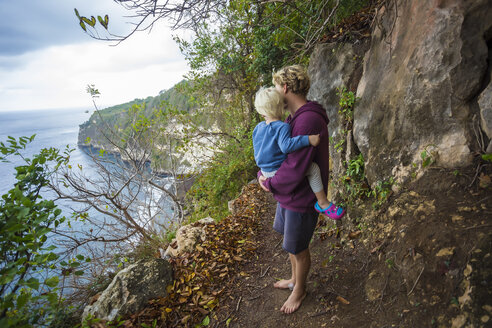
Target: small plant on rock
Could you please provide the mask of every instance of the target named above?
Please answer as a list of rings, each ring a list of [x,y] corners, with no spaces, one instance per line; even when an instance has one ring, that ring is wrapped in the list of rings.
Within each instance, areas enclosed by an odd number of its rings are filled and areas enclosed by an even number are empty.
[[[420,155],[422,160],[422,168],[425,168],[435,162],[435,151],[433,151],[429,148],[436,146],[431,144],[432,145],[427,145],[421,153]]]
[[[347,166],[346,175],[342,176],[340,179],[344,187],[344,191],[342,195],[343,200],[343,204],[347,205],[351,205],[357,200],[365,196],[368,190],[368,186],[365,181],[364,166],[364,159],[361,153],[357,157],[347,162]]]
[[[355,97],[355,95],[352,91],[348,91],[346,87],[344,86],[340,86],[342,87],[337,88],[337,95],[340,97],[339,102],[340,109],[339,110],[339,114],[342,115],[345,120],[350,123],[353,121],[353,112],[354,106],[356,102],[359,98]]]
[[[374,209],[378,209],[379,208],[385,203],[392,191],[391,187],[395,184],[394,178],[390,177],[388,180],[380,181],[377,182],[374,186],[367,194],[368,197],[373,197],[374,201],[372,205]]]

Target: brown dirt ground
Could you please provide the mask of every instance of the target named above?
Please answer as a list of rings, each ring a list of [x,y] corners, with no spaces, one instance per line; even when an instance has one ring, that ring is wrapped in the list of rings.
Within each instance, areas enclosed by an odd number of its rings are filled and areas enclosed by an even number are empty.
[[[272,288],[277,279],[290,277],[290,266],[287,253],[281,248],[281,236],[271,229],[276,205],[273,198],[269,196],[261,226],[255,237],[258,247],[254,258],[239,269],[244,274],[234,277],[233,286],[224,297],[215,313],[211,314],[210,327],[453,327],[490,327],[492,305],[490,280],[492,269],[491,253],[492,201],[491,187],[479,189],[474,168],[460,172],[432,168],[427,170],[424,176],[390,197],[389,201],[378,211],[368,215],[369,201],[350,211],[338,226],[321,218],[311,244],[312,264],[308,285],[308,294],[299,310],[291,315],[282,314],[279,309],[289,295],[289,291]]]

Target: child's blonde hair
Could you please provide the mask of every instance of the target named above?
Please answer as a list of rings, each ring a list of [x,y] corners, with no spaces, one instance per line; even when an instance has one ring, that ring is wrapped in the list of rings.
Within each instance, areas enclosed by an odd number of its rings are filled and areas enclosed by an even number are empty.
[[[273,87],[266,88],[262,87],[256,94],[255,101],[255,107],[257,112],[261,115],[267,116],[272,118],[281,119],[283,112],[284,103],[282,95]]]
[[[294,65],[290,66],[287,66],[272,74],[273,83],[282,86],[287,85],[287,89],[293,93],[303,96],[306,96],[310,88],[310,80],[306,70],[303,66],[299,65]]]

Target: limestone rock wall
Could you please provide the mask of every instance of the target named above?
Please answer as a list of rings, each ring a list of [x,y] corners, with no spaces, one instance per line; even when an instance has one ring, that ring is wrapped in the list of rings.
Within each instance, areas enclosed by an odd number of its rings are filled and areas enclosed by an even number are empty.
[[[318,102],[326,109],[329,120],[328,128],[331,140],[330,143],[330,156],[332,165],[331,170],[333,175],[337,176],[343,173],[344,167],[342,162],[346,160],[343,153],[338,151],[334,147],[335,144],[339,143],[341,139],[349,139],[346,144],[350,145],[352,140],[352,134],[347,135],[345,132],[347,130],[338,112],[339,108],[339,98],[337,89],[343,86],[350,90],[356,89],[362,74],[362,59],[369,46],[369,42],[360,42],[356,44],[321,44],[314,51],[311,57],[308,73],[311,79],[311,87],[308,95],[308,99]]]
[[[391,176],[403,179],[409,175],[411,164],[418,161],[421,152],[428,145],[435,146],[437,164],[446,167],[461,167],[471,163],[474,138],[470,122],[476,108],[476,98],[487,70],[488,47],[485,37],[492,25],[492,7],[489,1],[396,1],[397,5],[386,9],[378,17],[380,22],[373,32],[370,49],[364,60],[364,72],[356,93],[362,98],[354,113],[354,134],[355,140],[366,161],[366,173],[370,184]]]
[[[489,0],[463,1],[454,0],[422,1],[398,0],[389,2],[390,6],[380,10],[376,17],[369,48],[363,59],[363,72],[357,87],[357,95],[360,99],[355,107],[353,133],[355,145],[364,156],[367,178],[370,184],[393,177],[401,182],[410,177],[413,163],[421,162],[420,155],[424,149],[431,149],[437,165],[450,168],[463,167],[471,163],[474,152],[485,150],[491,137],[491,111],[490,60],[492,33],[492,4]],[[333,45],[320,45],[312,56],[309,69],[312,80],[311,99],[319,101],[327,110],[330,121],[330,134],[335,138],[340,130],[339,122],[336,114],[337,108],[336,88],[342,84],[348,85],[357,81],[357,61],[352,62],[353,52],[349,45],[335,49]],[[333,172],[337,174],[337,162],[341,161],[331,149],[334,166]],[[477,130],[483,130],[483,142],[477,141]]]

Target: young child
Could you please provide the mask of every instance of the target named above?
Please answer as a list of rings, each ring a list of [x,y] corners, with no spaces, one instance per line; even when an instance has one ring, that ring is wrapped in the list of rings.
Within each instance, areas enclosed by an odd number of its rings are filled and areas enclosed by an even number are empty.
[[[284,104],[282,96],[274,87],[269,88],[262,88],[257,92],[255,102],[256,111],[265,118],[265,121],[259,123],[255,128],[252,135],[253,139],[254,155],[256,163],[265,178],[273,177],[283,161],[287,158],[287,154],[311,145],[316,146],[320,143],[320,139],[319,135],[306,135],[291,137],[290,126],[281,120]],[[335,220],[339,219],[345,214],[345,210],[336,206],[327,200],[324,190],[318,165],[313,162],[308,170],[306,174],[310,185],[317,199],[315,206],[315,210]]]

